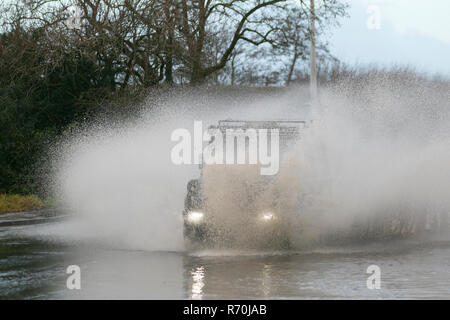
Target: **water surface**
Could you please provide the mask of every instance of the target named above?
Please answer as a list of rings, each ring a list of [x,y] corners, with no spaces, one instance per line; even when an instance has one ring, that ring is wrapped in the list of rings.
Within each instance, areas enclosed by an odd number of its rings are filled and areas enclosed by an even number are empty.
[[[254,299],[258,298],[307,299],[371,299],[386,298],[391,299],[450,298],[450,244],[446,242],[401,242],[333,248],[319,248],[307,252],[273,251],[207,250],[187,252],[159,252],[119,250],[107,245],[88,241],[76,241],[48,233],[51,227],[65,222],[50,222],[12,226],[0,226],[0,299],[132,299]],[[66,286],[66,267],[76,264],[81,267],[81,290],[69,290]],[[366,283],[367,277],[366,268],[374,263],[381,268],[381,290],[368,290]]]

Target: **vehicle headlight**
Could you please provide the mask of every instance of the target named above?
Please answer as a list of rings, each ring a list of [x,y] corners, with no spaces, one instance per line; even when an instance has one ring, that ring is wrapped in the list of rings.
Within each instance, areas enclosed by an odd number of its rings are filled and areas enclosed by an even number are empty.
[[[269,222],[267,221],[271,221],[275,218],[274,214],[269,212],[270,213],[265,213],[261,215],[261,219],[264,221]]]
[[[187,214],[187,218],[188,222],[195,224],[199,223],[203,220],[204,214],[202,212],[198,212],[192,211],[194,212],[190,212]]]

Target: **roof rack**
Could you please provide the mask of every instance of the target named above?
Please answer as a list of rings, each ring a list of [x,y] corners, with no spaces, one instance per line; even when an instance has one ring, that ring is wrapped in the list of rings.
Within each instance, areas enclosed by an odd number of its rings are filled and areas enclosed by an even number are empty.
[[[280,137],[298,137],[303,129],[307,128],[312,121],[300,120],[234,120],[228,119],[226,120],[220,120],[217,126],[210,126],[209,129],[218,129],[225,134],[227,129],[240,129],[244,130],[251,129],[278,129]]]
[[[305,128],[311,121],[299,120],[234,120],[228,119],[226,120],[219,120],[218,126],[220,129],[225,128],[243,128],[266,129],[277,128],[292,127],[298,127]]]

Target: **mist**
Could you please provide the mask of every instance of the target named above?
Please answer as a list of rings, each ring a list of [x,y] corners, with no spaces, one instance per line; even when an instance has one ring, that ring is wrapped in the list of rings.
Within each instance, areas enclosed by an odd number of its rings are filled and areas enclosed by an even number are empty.
[[[198,178],[200,172],[196,165],[173,165],[170,158],[170,151],[175,143],[170,141],[171,132],[181,127],[192,131],[193,120],[203,120],[204,128],[222,119],[257,120],[289,119],[310,120],[315,118],[313,124],[291,150],[290,162],[281,169],[274,186],[286,200],[300,191],[316,189],[325,182],[329,187],[321,196],[310,199],[309,205],[300,212],[302,226],[292,224],[291,237],[297,245],[339,235],[343,237],[362,232],[371,235],[372,230],[361,225],[374,225],[373,221],[390,221],[387,230],[397,235],[406,233],[419,234],[418,221],[424,221],[428,225],[441,223],[441,216],[449,213],[450,203],[448,195],[450,184],[449,116],[450,100],[448,83],[424,79],[413,74],[379,73],[341,81],[320,89],[320,103],[313,106],[307,104],[307,88],[294,88],[269,95],[240,92],[232,98],[205,90],[194,90],[155,100],[153,95],[142,107],[137,121],[128,121],[112,125],[106,121],[88,129],[75,133],[56,151],[58,168],[54,183],[64,202],[75,214],[77,223],[69,222],[72,237],[79,239],[93,239],[114,247],[138,250],[163,251],[184,251],[182,214],[187,181],[192,178]],[[214,177],[217,190],[216,206],[225,208],[231,203]],[[408,222],[417,225],[406,228],[400,218],[406,215],[416,217]],[[290,212],[296,211],[289,201],[284,201]]]

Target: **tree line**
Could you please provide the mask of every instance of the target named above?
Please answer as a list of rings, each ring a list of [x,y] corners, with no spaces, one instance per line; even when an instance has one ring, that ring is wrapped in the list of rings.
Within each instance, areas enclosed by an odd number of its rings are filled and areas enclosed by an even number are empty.
[[[98,111],[105,101],[113,101],[136,96],[145,89],[163,85],[285,85],[308,77],[305,67],[309,50],[309,0],[127,0],[19,0],[3,2],[0,8],[0,192],[30,193],[37,191],[36,164],[46,145],[75,122],[82,121]],[[347,5],[337,0],[316,0],[316,17],[319,34],[346,14]],[[317,42],[319,62],[334,61],[328,51],[326,41]]]

